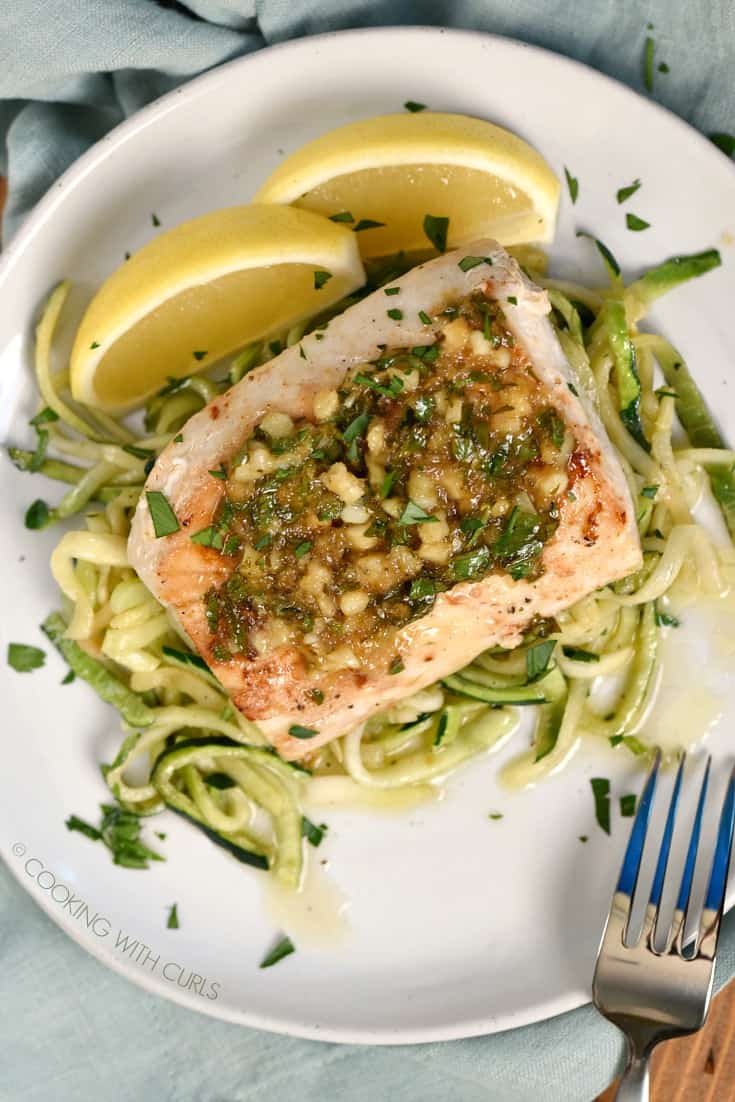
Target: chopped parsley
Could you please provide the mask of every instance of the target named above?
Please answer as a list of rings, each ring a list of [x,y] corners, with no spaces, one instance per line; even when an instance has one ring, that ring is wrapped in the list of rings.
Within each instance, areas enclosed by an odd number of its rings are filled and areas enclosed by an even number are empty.
[[[492,259],[488,257],[470,255],[466,255],[457,264],[464,273],[484,263],[492,265]]]
[[[536,680],[547,671],[550,659],[556,645],[555,640],[543,640],[531,646],[526,652],[526,665],[527,681],[532,682]]]
[[[380,496],[382,500],[389,496],[396,478],[396,472],[391,470],[387,472],[381,484],[380,491]]]
[[[351,223],[355,221],[354,217],[350,211],[343,211],[329,216],[329,220],[338,223]]]
[[[584,231],[580,230],[576,232],[576,237],[586,237],[594,243],[603,259],[606,265],[615,276],[619,277],[621,273],[620,267],[615,257],[606,245],[592,235]]]
[[[648,753],[648,747],[637,738],[638,737],[618,734],[609,737],[609,742],[612,747],[616,747],[621,744],[626,746],[634,755],[639,756]]]
[[[574,385],[573,383],[569,382],[567,384],[569,390],[573,395],[577,397],[579,396],[578,391]]]
[[[70,669],[60,683],[61,685],[65,685],[70,684],[75,681],[76,675],[74,671]]]
[[[90,350],[94,350],[99,348],[101,346],[100,345],[97,341],[93,341],[90,345]]]
[[[656,608],[655,615],[655,621],[657,626],[662,626],[666,627],[677,628],[681,626],[681,621],[675,616]]]
[[[403,380],[398,375],[391,376],[386,384],[380,383],[375,379],[363,373],[357,373],[354,377],[354,382],[366,386],[387,397],[395,397],[403,391],[404,387]]]
[[[259,966],[260,969],[271,967],[286,957],[295,952],[295,947],[288,936],[284,936],[265,957],[261,962]]]
[[[564,656],[574,661],[588,663],[594,663],[599,662],[600,656],[596,653],[572,646],[563,646],[563,650]]]
[[[101,805],[102,819],[98,829],[73,814],[65,823],[68,830],[79,832],[94,841],[102,841],[111,853],[114,864],[130,868],[143,869],[148,868],[150,860],[161,861],[165,859],[144,844],[140,839],[141,822],[137,815],[116,805],[106,805]]]
[[[164,494],[159,491],[146,491],[146,497],[156,538],[168,536],[179,530],[179,523],[171,506]]]
[[[491,557],[489,548],[483,545],[472,550],[456,556],[452,561],[453,576],[458,580],[467,580],[479,576],[485,572],[489,566]]]
[[[46,656],[44,650],[31,645],[15,643],[9,643],[7,650],[7,662],[17,673],[26,673],[42,667],[45,663]]]
[[[579,185],[578,178],[572,176],[567,167],[565,165],[564,168],[565,176],[572,204],[575,204],[579,193]]]
[[[426,109],[426,105],[421,103],[409,100],[404,103],[404,108],[408,111],[412,113],[417,113],[422,111]]]
[[[177,904],[173,903],[170,908],[166,925],[167,929],[179,929],[179,922],[178,917]]]
[[[591,785],[594,801],[596,818],[599,825],[609,836],[610,832],[610,781],[605,778],[591,778]]]
[[[325,697],[323,691],[317,688],[313,688],[315,689],[310,690],[308,694],[311,699],[318,705],[321,705],[324,701]]]
[[[442,253],[446,250],[449,221],[449,217],[426,214],[423,220],[423,229],[424,233],[433,246]]]
[[[663,74],[667,74],[671,71],[669,65],[665,62],[661,62],[657,68],[658,72]]]
[[[732,158],[735,153],[735,136],[725,132],[715,132],[708,135],[710,141],[718,147],[727,156]]]
[[[405,668],[404,662],[400,656],[395,656],[391,661],[388,668],[389,675],[395,675],[403,671]]]
[[[645,87],[648,92],[652,94],[653,88],[653,82],[655,42],[651,36],[647,36],[645,42],[643,60],[643,78]]]
[[[651,500],[655,500],[659,487],[658,485],[649,485],[642,488],[640,492],[642,496],[646,498]]]
[[[627,794],[621,796],[619,800],[620,808],[620,813],[622,817],[632,817],[635,813],[637,800],[635,794]]]
[[[178,433],[177,435],[173,437],[173,443],[177,444],[183,442],[183,435],[182,433]]]
[[[215,470],[209,470],[208,473],[210,476],[223,481],[226,481],[227,477],[227,472],[224,464],[221,464],[220,468]]]
[[[503,819],[503,813],[496,812],[492,812],[488,814],[488,819],[493,821],[497,821]]]
[[[302,834],[313,847],[318,847],[326,834],[328,829],[327,824],[315,824],[304,815],[302,815]]]
[[[317,729],[313,729],[299,724],[292,724],[289,728],[289,735],[295,738],[304,740],[313,738],[319,733]]]
[[[629,211],[626,215],[626,225],[629,230],[636,232],[642,231],[650,227],[650,223],[642,219],[633,213]]]
[[[386,311],[388,317],[392,319],[397,321],[402,320],[403,316],[402,310],[395,308],[391,308]]]
[[[52,514],[46,502],[41,499],[36,499],[28,508],[25,515],[24,520],[25,527],[31,530],[36,530],[44,528],[51,520]]]
[[[393,296],[399,294],[401,289],[400,287],[384,287],[384,293],[388,296]]]
[[[196,544],[216,550],[223,550],[224,536],[216,526],[210,525],[190,535],[190,540]]]
[[[304,541],[295,546],[293,554],[298,559],[302,558],[310,552],[313,546],[311,541]]]
[[[421,523],[437,522],[438,518],[428,513],[415,503],[409,499],[398,521],[398,525],[406,527]]]
[[[632,184],[619,188],[616,193],[617,204],[622,204],[635,193],[641,186],[641,179],[636,179]]]
[[[313,274],[313,285],[315,290],[321,289],[332,277],[332,273],[325,270],[315,270]]]
[[[43,426],[58,420],[58,414],[49,407],[45,407],[29,421],[30,425],[34,428],[37,438],[36,448],[29,460],[26,469],[32,472],[37,472],[42,468],[47,452],[49,440],[49,432]]]
[[[192,354],[195,360],[199,362],[203,360],[207,356],[208,352],[205,350],[195,350]]]
[[[513,305],[517,305],[518,301],[516,296],[507,296],[506,300],[509,304]]]
[[[156,214],[157,213],[152,213],[151,217],[152,225],[155,227],[159,227],[161,224],[160,220]]]
[[[375,228],[382,228],[387,224],[370,219],[361,219],[354,227],[354,232],[356,233]]]
[[[425,325],[430,325],[432,321],[431,317],[424,310],[420,310],[418,314],[420,321]]]
[[[79,832],[94,841],[101,840],[102,836],[98,829],[79,817],[72,814],[65,822],[67,829],[73,832]]]

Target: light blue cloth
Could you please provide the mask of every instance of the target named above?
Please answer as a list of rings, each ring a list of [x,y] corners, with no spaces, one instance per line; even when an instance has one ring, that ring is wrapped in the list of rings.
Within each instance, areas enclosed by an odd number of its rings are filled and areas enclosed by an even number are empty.
[[[538,1025],[483,1039],[391,1049],[374,1049],[298,1041],[216,1022],[151,996],[111,972],[81,950],[41,912],[4,869],[0,867],[0,1102],[326,1102],[347,1097],[352,1102],[445,1102],[446,1098],[475,1102],[589,1102],[612,1078],[622,1050],[618,1034],[588,1007]],[[653,23],[658,60],[669,64],[670,73],[656,73],[655,97],[706,132],[735,130],[735,8],[730,0],[677,5],[668,0],[585,0],[340,0],[187,0],[186,5],[148,0],[0,0],[0,169],[9,175],[10,189],[4,224],[6,242],[36,201],[67,166],[106,131],[147,102],[204,69],[276,41],[340,28],[394,24],[439,24],[480,29],[527,40],[576,57],[642,90],[642,53],[647,21]],[[725,924],[718,977],[721,983],[735,972],[735,913]]]

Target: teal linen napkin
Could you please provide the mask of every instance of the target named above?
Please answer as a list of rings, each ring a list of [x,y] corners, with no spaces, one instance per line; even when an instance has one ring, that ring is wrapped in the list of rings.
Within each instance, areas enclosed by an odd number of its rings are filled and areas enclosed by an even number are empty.
[[[151,996],[109,971],[65,936],[0,866],[0,1102],[322,1102],[345,1098],[353,1102],[445,1102],[446,1098],[480,1102],[589,1102],[612,1078],[623,1054],[619,1035],[588,1006],[542,1023],[484,1039],[385,1049],[300,1041],[217,1022]],[[642,52],[647,33],[656,39],[656,62],[666,62],[669,72],[655,72],[654,97],[705,131],[735,131],[735,8],[730,0],[674,5],[668,0],[588,0],[583,6],[567,0],[187,0],[187,4],[139,0],[0,0],[0,172],[8,174],[10,187],[4,222],[5,243],[56,177],[106,131],[146,103],[207,68],[278,40],[349,27],[397,24],[436,24],[478,29],[520,38],[580,59],[643,91]],[[717,978],[720,985],[735,973],[735,913],[725,922]]]

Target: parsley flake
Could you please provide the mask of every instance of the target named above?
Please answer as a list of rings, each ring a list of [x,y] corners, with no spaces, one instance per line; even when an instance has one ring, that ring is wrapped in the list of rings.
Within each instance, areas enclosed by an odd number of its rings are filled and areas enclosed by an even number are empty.
[[[403,311],[397,308],[393,308],[386,311],[388,317],[394,320],[398,321],[403,319]]]
[[[458,262],[458,265],[463,272],[466,272],[483,263],[492,264],[491,258],[471,255],[467,255]]]
[[[715,132],[708,135],[710,141],[714,144],[727,156],[732,158],[735,154],[735,136],[725,132]]]
[[[636,232],[642,231],[650,227],[650,223],[642,219],[633,213],[629,211],[626,215],[626,225],[629,230]]]
[[[402,672],[406,668],[400,655],[396,655],[391,661],[388,668],[389,675],[396,675]]]
[[[632,817],[635,813],[637,800],[635,794],[627,794],[621,796],[619,801],[620,807],[620,813],[622,817]]]
[[[7,650],[7,662],[17,673],[26,673],[42,667],[45,663],[46,656],[44,651],[37,647],[30,645],[14,643],[9,643]]]
[[[296,738],[304,740],[313,738],[319,733],[317,729],[313,729],[299,724],[292,724],[289,728],[289,735]]]
[[[313,272],[314,282],[314,289],[317,290],[321,289],[332,277],[332,273],[325,270],[317,270]]]
[[[418,505],[409,499],[398,521],[399,525],[404,527],[422,523],[438,522],[438,518],[426,512]]]
[[[653,78],[655,44],[654,39],[648,35],[645,41],[643,61],[643,77],[645,88],[651,94],[653,90]]]
[[[177,906],[175,902],[170,908],[166,926],[169,929],[179,929],[179,924]]]
[[[408,111],[412,113],[417,113],[422,111],[426,109],[426,105],[418,102],[409,100],[404,103],[404,108]]]
[[[423,230],[426,236],[431,243],[438,251],[442,253],[446,250],[449,222],[449,218],[445,216],[435,216],[430,214],[426,214],[423,220]]]
[[[610,833],[610,781],[605,778],[591,778],[591,784],[595,807],[595,813],[597,821],[601,828],[609,835]]]
[[[343,211],[329,216],[329,220],[338,223],[350,223],[354,222],[354,217],[350,211]]]
[[[354,226],[353,231],[356,233],[371,229],[384,227],[386,223],[370,219],[362,219]]]
[[[176,516],[170,504],[164,494],[159,491],[146,491],[146,497],[156,538],[168,536],[179,530],[179,524]]]
[[[309,843],[316,848],[320,845],[328,829],[327,825],[323,823],[318,825],[314,823],[304,815],[302,815],[302,821],[301,830],[302,836],[306,838]]]
[[[400,287],[388,287],[384,289],[384,293],[388,296],[393,296],[399,294],[401,289]]]
[[[572,176],[567,167],[564,166],[565,175],[570,197],[573,205],[575,204],[579,193],[579,185],[578,178]]]
[[[284,936],[265,957],[261,962],[259,966],[260,969],[271,967],[286,957],[295,952],[295,947],[288,936]]]
[[[616,193],[617,204],[622,204],[635,193],[641,186],[641,179],[636,179],[632,184],[619,188]]]
[[[196,361],[202,361],[208,354],[206,350],[195,350],[192,354]]]

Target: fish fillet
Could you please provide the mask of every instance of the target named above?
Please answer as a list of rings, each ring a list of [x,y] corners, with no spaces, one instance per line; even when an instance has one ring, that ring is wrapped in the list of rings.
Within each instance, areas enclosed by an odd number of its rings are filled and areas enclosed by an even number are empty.
[[[284,758],[299,759],[392,703],[463,667],[487,647],[516,647],[532,622],[550,617],[591,592],[638,569],[642,561],[634,508],[620,464],[593,407],[576,389],[573,376],[550,322],[548,296],[523,274],[514,260],[494,241],[484,239],[419,266],[393,282],[388,297],[383,287],[247,376],[192,417],[182,429],[182,441],[170,444],[156,462],[144,488],[165,494],[181,525],[174,534],[157,539],[144,493],[135,515],[129,545],[130,562],[157,599],[172,612],[182,630],[228,691],[236,707],[258,725]],[[206,601],[239,570],[242,553],[194,542],[189,538],[214,523],[228,490],[224,481],[210,473],[237,462],[245,442],[268,413],[285,413],[295,422],[312,423],[317,396],[339,388],[359,365],[373,365],[389,349],[425,348],[428,341],[448,342],[454,306],[474,295],[501,305],[504,323],[542,399],[570,441],[562,491],[553,510],[556,527],[544,545],[533,577],[498,569],[442,588],[426,611],[381,636],[381,661],[326,662],[314,670],[304,658],[304,647],[292,641],[223,655],[217,645]],[[429,523],[410,528],[414,559],[426,551]],[[378,616],[381,597],[373,594],[370,609]],[[295,725],[312,737],[295,737],[288,732]]]

